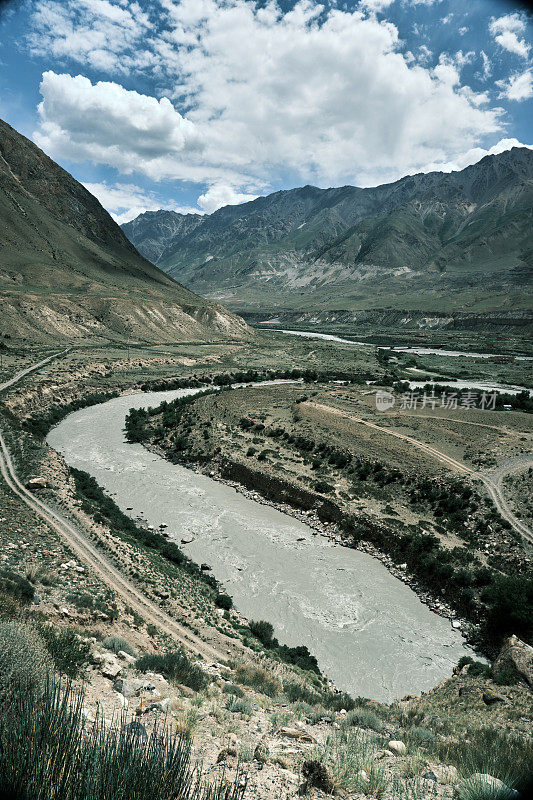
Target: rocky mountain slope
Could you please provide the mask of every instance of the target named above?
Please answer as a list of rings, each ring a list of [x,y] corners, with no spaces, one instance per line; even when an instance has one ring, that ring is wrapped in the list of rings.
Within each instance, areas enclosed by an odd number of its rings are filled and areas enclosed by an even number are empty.
[[[0,306],[3,335],[39,342],[66,339],[70,340],[96,336],[112,340],[159,341],[248,335],[245,323],[221,307],[199,297],[176,282],[140,255],[95,197],[33,144],[4,122],[0,121]]]
[[[524,290],[533,265],[533,150],[516,148],[485,159],[459,172],[420,174],[406,177],[394,183],[366,189],[349,186],[324,190],[311,186],[275,193],[243,205],[225,207],[208,216],[182,215],[166,211],[148,212],[122,227],[126,234],[142,253],[191,288],[241,310],[296,310],[386,308],[430,312],[456,311],[483,312],[514,310],[528,307]]]

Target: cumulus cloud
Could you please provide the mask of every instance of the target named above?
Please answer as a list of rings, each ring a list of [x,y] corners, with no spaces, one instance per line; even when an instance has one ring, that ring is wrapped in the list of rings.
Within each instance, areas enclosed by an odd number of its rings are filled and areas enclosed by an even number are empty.
[[[500,46],[508,51],[524,58],[528,57],[531,46],[524,39],[518,37],[525,32],[526,24],[522,14],[515,12],[491,20],[489,29],[495,40]]]
[[[47,46],[91,64],[95,55],[75,47],[76,37],[84,37],[92,12],[97,32],[106,19],[113,34],[100,48],[102,57],[122,63],[138,58],[138,70],[151,63],[168,99],[152,97],[127,90],[117,80],[92,83],[83,77],[49,72],[43,76],[38,143],[53,156],[106,163],[128,174],[136,170],[155,178],[178,178],[228,187],[243,195],[262,193],[270,181],[310,182],[325,185],[344,182],[366,185],[392,180],[427,163],[450,159],[502,128],[500,108],[486,108],[482,98],[461,86],[459,58],[439,63],[435,69],[427,68],[402,52],[397,26],[359,8],[352,10],[330,9],[302,0],[286,13],[273,1],[261,6],[241,0],[158,0],[160,23],[147,37],[146,20],[130,0],[83,0],[81,14],[69,0],[56,37],[53,23],[46,22]],[[42,0],[49,13],[57,12],[55,0]],[[138,43],[138,53],[123,45],[132,40]],[[123,24],[124,39],[115,32]],[[110,6],[117,11],[112,20]]]
[[[449,172],[461,170],[476,163],[484,157],[488,155],[496,155],[516,147],[524,147],[533,150],[533,145],[524,144],[515,138],[505,138],[500,140],[497,144],[488,149],[477,147],[471,149],[456,158],[452,161],[442,162],[434,162],[426,165],[421,171],[424,172],[438,171]]]
[[[533,97],[533,71],[530,68],[522,73],[518,73],[511,76],[507,82],[503,81],[497,81],[497,84],[502,91],[499,96],[511,100],[518,101],[522,101]]]
[[[194,124],[177,112],[168,98],[157,99],[128,90],[114,82],[99,82],[93,85],[89,79],[80,75],[74,76],[47,71],[43,74],[40,89],[43,99],[38,108],[43,125],[36,135],[36,141],[44,150],[76,160],[90,160],[115,166],[126,174],[139,169],[157,179],[167,171],[160,163],[162,153],[168,159],[202,148],[202,138]]]
[[[162,201],[154,192],[147,192],[133,184],[116,184],[111,185],[105,182],[97,183],[83,182],[84,187],[95,196],[111,215],[118,224],[123,224],[148,211],[158,210],[163,208],[184,214],[191,213],[202,213],[199,208],[182,206],[178,204]]]
[[[200,207],[208,214],[212,213],[219,208],[228,205],[236,205],[256,199],[259,195],[245,194],[236,191],[233,187],[226,185],[218,184],[210,187],[204,194],[199,196],[197,202]]]

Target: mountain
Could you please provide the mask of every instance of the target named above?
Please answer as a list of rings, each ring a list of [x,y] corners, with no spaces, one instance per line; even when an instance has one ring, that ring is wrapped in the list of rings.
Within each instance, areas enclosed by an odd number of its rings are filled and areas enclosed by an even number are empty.
[[[223,207],[209,216],[181,215],[167,211],[149,212],[124,225],[123,230],[135,245],[169,274],[195,290],[242,311],[314,310],[387,308],[429,312],[501,312],[529,307],[525,290],[533,264],[533,150],[518,148],[486,158],[459,172],[416,174],[386,185],[365,189],[349,186],[324,190],[311,186],[278,192],[242,205]]]
[[[192,293],[141,256],[97,200],[67,172],[45,155],[37,146],[0,120],[0,306],[3,335],[41,342],[97,337],[119,341],[176,341],[247,335],[248,330],[244,322],[221,307]]]

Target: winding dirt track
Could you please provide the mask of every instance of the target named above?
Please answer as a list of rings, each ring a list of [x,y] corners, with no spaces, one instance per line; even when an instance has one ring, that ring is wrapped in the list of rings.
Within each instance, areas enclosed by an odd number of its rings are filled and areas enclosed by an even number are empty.
[[[188,650],[208,660],[223,660],[228,656],[190,632],[146,596],[124,577],[121,573],[93,544],[85,534],[27,489],[18,478],[4,437],[0,430],[0,471],[7,485],[21,500],[59,533],[79,559],[88,567],[133,609],[147,621],[152,623],[170,635]],[[47,363],[56,356],[52,356],[14,376],[10,381],[0,385],[0,390],[11,386],[26,375]],[[231,639],[231,644],[235,646],[235,642]]]
[[[375,424],[328,405],[317,403],[306,403],[306,405],[311,406],[327,413],[338,415],[357,423],[364,425],[379,432],[402,440],[430,455],[455,471],[470,476],[483,482],[498,511],[524,539],[529,544],[533,544],[533,534],[527,526],[516,518],[509,507],[502,493],[502,481],[504,473],[499,473],[497,479],[493,480],[486,475],[469,467],[465,464],[451,457],[435,448],[409,436]],[[533,465],[533,459],[528,458],[524,460],[523,466]]]

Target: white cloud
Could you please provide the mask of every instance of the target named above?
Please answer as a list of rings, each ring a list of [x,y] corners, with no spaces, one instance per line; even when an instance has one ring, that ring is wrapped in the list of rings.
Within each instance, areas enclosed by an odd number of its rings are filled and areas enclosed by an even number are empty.
[[[95,196],[111,215],[118,224],[123,224],[147,211],[159,210],[163,208],[184,214],[191,213],[203,213],[200,209],[192,207],[185,207],[159,200],[153,192],[146,192],[136,185],[128,184],[118,184],[110,185],[106,183],[94,183],[84,182],[85,188]]]
[[[480,72],[475,75],[481,80],[487,80],[491,76],[492,72],[492,63],[490,59],[485,52],[481,49],[480,54],[482,60],[482,68]]]
[[[503,48],[510,52],[527,59],[531,46],[524,39],[519,37],[525,30],[526,24],[522,15],[515,12],[503,16],[499,18],[493,18],[490,23],[489,29],[496,42]]]
[[[228,205],[236,205],[256,199],[258,195],[245,194],[237,192],[233,187],[226,185],[218,184],[211,187],[203,194],[199,196],[197,201],[199,206],[208,214],[212,213],[219,208]]]
[[[520,74],[515,74],[511,76],[507,82],[501,81],[496,82],[501,89],[500,97],[516,101],[522,101],[533,97],[533,70],[529,69]]]
[[[488,155],[495,155],[507,151],[514,147],[524,147],[533,150],[533,145],[524,144],[515,138],[506,138],[501,140],[495,145],[488,149],[477,147],[471,149],[455,158],[453,161],[443,162],[435,162],[428,164],[420,171],[425,172],[437,171],[450,172],[460,170],[476,163],[484,157]]]
[[[396,0],[360,0],[359,6],[371,12],[379,13],[383,11],[391,5]]]
[[[173,102],[128,91],[117,82],[90,83],[85,77],[44,73],[38,142],[51,156],[106,163],[127,174],[137,170],[155,179],[170,177],[232,187],[235,192],[247,194],[262,192],[270,181],[310,182],[325,185],[343,182],[366,185],[392,180],[427,163],[447,160],[502,128],[500,109],[486,108],[476,94],[461,87],[459,58],[454,57],[431,71],[402,53],[397,27],[358,10],[325,9],[303,0],[287,13],[272,1],[261,8],[244,0],[159,0],[161,24],[147,35],[145,19],[135,15],[134,4],[126,0],[96,7],[98,28],[107,19],[113,36],[100,46],[104,58],[137,65],[154,64],[158,81]],[[69,0],[64,5],[68,37],[59,32],[56,42],[53,24],[46,29],[47,45],[89,64],[95,55],[74,46],[78,36],[86,35],[89,10],[97,0],[86,0],[81,20]],[[135,36],[136,48],[124,50],[123,39],[115,34],[121,19],[109,21],[109,5],[126,12],[124,41]],[[42,0],[47,8],[57,5],[53,0]]]
[[[76,160],[90,160],[115,166],[126,174],[139,169],[157,179],[167,172],[167,168],[159,163],[163,152],[167,160],[202,149],[201,137],[194,124],[177,112],[168,98],[158,99],[127,90],[114,82],[99,82],[93,85],[90,80],[80,75],[57,74],[49,70],[43,74],[40,88],[43,99],[38,108],[42,123],[40,131],[36,135],[36,142],[46,151]]]

